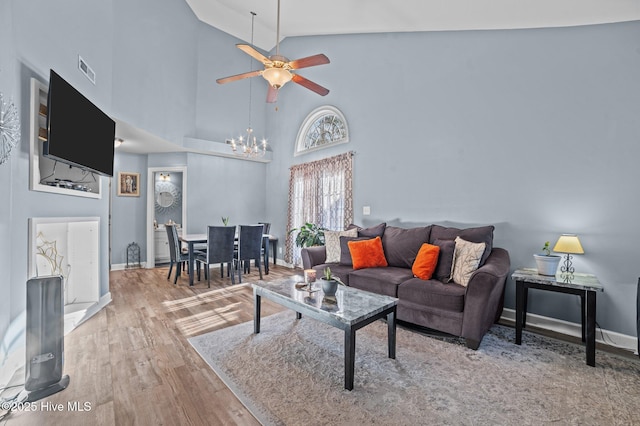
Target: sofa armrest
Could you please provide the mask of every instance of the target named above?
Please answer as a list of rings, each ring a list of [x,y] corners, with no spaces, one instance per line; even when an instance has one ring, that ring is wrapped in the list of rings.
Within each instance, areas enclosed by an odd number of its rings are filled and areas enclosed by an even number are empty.
[[[503,308],[505,283],[510,270],[510,258],[508,252],[504,249],[494,247],[485,264],[473,273],[468,284],[465,299],[462,329],[462,337],[475,341],[479,344],[486,332],[499,317]]]
[[[313,246],[309,247],[302,248],[301,253],[302,260],[304,269],[310,269],[314,266],[319,265],[325,263],[326,257],[326,246]]]

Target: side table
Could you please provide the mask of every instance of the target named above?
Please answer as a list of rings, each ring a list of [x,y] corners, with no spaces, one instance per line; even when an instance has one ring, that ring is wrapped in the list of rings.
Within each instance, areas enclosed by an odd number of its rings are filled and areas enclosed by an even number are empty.
[[[595,275],[580,273],[575,273],[568,276],[563,276],[559,274],[555,276],[549,276],[539,275],[536,269],[530,268],[517,269],[512,275],[512,279],[516,282],[516,344],[520,345],[522,338],[522,330],[526,325],[527,301],[529,288],[572,294],[580,296],[581,302],[581,314],[582,340],[586,346],[586,363],[590,366],[595,366],[595,333],[596,311],[596,293],[605,291]]]

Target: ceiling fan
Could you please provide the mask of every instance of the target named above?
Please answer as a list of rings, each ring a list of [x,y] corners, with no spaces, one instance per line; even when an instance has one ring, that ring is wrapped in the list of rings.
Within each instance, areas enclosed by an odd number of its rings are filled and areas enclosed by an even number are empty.
[[[291,61],[287,58],[279,54],[280,12],[280,0],[278,0],[277,19],[276,54],[271,56],[267,57],[255,49],[252,45],[244,44],[235,44],[238,48],[263,64],[264,70],[257,70],[222,78],[216,79],[217,83],[222,84],[253,77],[261,75],[269,83],[269,87],[267,95],[267,102],[271,103],[276,102],[278,91],[285,84],[290,81],[298,84],[323,96],[328,94],[329,90],[316,83],[305,78],[291,71],[324,64],[331,62],[325,54],[319,54]]]

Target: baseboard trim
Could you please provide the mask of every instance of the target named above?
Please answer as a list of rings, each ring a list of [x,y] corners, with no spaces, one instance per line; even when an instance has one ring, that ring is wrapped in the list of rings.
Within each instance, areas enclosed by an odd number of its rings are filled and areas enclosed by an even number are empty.
[[[112,264],[110,270],[112,271],[123,270],[127,269],[127,264]],[[142,262],[139,267],[135,267],[138,268],[146,268],[146,262]]]
[[[291,264],[286,262],[282,259],[277,258],[276,260],[276,264],[280,266],[282,266],[293,269],[295,266]]]
[[[574,323],[531,313],[527,313],[527,325],[574,337],[581,338],[582,333],[581,324]],[[596,328],[596,342],[609,346],[630,351],[637,354],[638,342],[637,337],[602,329]],[[515,324],[515,309],[504,308],[500,319]]]

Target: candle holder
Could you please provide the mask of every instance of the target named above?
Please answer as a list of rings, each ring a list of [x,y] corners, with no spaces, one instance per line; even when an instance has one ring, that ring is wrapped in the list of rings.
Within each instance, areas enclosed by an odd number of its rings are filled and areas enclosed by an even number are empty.
[[[309,270],[304,270],[304,279],[305,283],[307,286],[307,291],[311,292],[312,290],[313,284],[316,280],[316,271],[312,269],[307,269]]]

